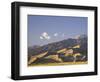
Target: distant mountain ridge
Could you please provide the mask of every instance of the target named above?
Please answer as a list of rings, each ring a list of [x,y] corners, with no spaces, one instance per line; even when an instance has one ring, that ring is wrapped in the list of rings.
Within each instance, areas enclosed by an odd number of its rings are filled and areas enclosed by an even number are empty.
[[[53,52],[63,48],[69,48],[79,44],[79,45],[86,46],[83,44],[87,44],[87,36],[85,35],[81,35],[77,38],[79,39],[75,39],[71,38],[57,42],[46,44],[48,45],[40,46],[36,45],[32,47],[29,47],[28,50],[29,55],[36,55],[42,52],[44,52],[48,51]]]

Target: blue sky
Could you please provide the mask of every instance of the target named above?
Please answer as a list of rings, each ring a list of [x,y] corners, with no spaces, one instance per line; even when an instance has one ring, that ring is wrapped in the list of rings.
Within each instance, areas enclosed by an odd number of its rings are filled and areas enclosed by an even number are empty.
[[[28,15],[28,46],[40,45],[44,45],[50,43],[62,40],[69,38],[72,38],[82,34],[87,34],[88,18],[86,17],[79,17],[63,16],[51,16],[35,15]]]

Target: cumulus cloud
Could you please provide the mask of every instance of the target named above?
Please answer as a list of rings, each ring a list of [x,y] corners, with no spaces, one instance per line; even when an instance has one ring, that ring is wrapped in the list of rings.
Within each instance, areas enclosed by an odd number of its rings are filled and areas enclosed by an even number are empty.
[[[62,36],[63,37],[66,35],[63,33]]]
[[[49,40],[50,38],[50,37],[47,32],[43,32],[40,37],[40,39],[44,39]]]
[[[49,36],[45,38],[49,40],[51,37]]]
[[[54,35],[55,37],[58,36],[58,33],[55,33]]]
[[[48,37],[48,33],[47,32],[43,32],[42,35],[44,37]]]
[[[43,39],[42,35],[41,37],[40,35],[40,39]]]

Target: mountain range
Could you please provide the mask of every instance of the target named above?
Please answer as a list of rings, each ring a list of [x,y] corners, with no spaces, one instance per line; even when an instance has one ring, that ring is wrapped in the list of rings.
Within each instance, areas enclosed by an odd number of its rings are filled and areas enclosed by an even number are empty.
[[[87,51],[88,45],[87,47],[87,42],[88,38],[87,40],[87,35],[80,35],[76,38],[71,38],[56,42],[51,43],[41,46],[36,45],[28,48],[28,63],[29,67],[31,65],[35,65],[39,64],[41,65],[43,64],[56,63],[73,62],[81,62],[85,61],[86,62],[88,58],[87,55]]]

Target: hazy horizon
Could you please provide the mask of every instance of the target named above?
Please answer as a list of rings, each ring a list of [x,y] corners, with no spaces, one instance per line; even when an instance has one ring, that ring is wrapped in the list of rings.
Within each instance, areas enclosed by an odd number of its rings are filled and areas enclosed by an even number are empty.
[[[87,35],[88,18],[86,17],[79,17],[63,16],[50,16],[34,15],[28,15],[28,48],[29,46],[40,45],[40,46],[43,45],[54,42],[59,41],[66,39],[75,37],[76,36],[84,34]]]

